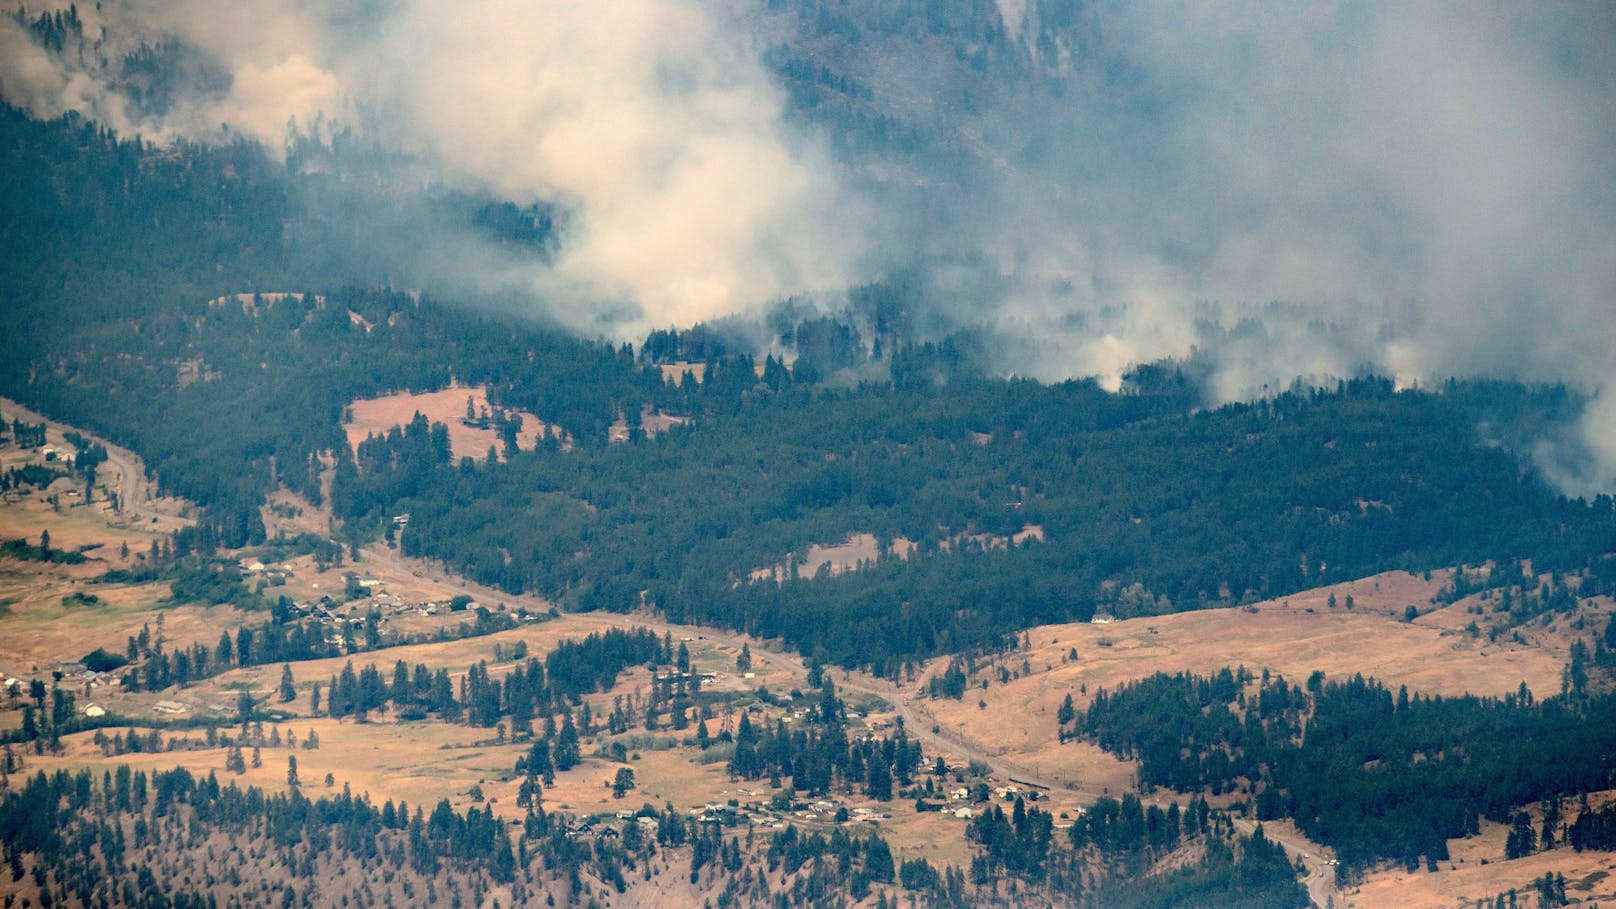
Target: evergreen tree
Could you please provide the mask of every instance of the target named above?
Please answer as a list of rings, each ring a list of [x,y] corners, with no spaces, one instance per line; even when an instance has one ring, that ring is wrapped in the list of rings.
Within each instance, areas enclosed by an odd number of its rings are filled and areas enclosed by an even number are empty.
[[[289,662],[283,665],[279,687],[280,699],[282,703],[289,703],[295,700],[296,694],[295,684]]]
[[[571,769],[578,764],[581,758],[579,738],[570,713],[567,713],[555,741],[553,759],[556,770],[564,772]]]
[[[1514,859],[1531,855],[1536,849],[1536,835],[1533,829],[1530,816],[1523,812],[1518,812],[1514,816],[1506,841],[1506,859]]]

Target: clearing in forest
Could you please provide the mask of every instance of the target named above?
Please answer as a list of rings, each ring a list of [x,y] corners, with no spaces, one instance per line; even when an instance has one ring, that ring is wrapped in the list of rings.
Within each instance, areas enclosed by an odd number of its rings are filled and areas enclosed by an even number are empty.
[[[469,457],[479,460],[485,459],[490,448],[502,452],[504,448],[498,425],[492,418],[495,408],[489,403],[486,386],[469,387],[455,383],[440,391],[419,393],[403,392],[354,402],[349,409],[353,418],[344,426],[350,446],[355,447],[371,434],[384,435],[394,428],[402,428],[420,412],[429,422],[446,424],[453,458]],[[518,447],[528,451],[536,446],[542,432],[561,437],[565,446],[569,438],[561,427],[546,423],[535,415],[521,410],[505,409],[504,413],[521,419],[521,429],[517,434]],[[468,402],[472,418],[468,420]]]

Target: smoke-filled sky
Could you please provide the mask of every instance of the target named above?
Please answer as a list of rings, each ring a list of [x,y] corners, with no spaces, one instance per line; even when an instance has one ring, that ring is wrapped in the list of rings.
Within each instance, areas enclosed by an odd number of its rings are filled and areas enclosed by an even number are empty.
[[[139,110],[99,69],[45,54],[9,18],[0,24],[0,91],[40,116],[78,109],[122,131],[161,137],[218,135],[221,123],[279,148],[289,122],[363,120],[450,182],[519,202],[557,201],[570,213],[555,263],[523,273],[535,305],[587,332],[691,324],[801,293],[833,300],[837,290],[919,262],[938,262],[926,301],[937,325],[994,325],[1003,342],[1003,369],[1048,378],[1094,374],[1113,388],[1131,364],[1197,353],[1211,362],[1213,395],[1232,400],[1289,384],[1379,371],[1409,385],[1464,374],[1566,381],[1597,396],[1581,429],[1591,461],[1554,457],[1563,484],[1575,490],[1616,486],[1616,10],[1611,4],[1574,2],[1077,3],[1060,0],[959,0],[960,23],[978,23],[952,47],[935,31],[867,29],[861,43],[814,33],[816,26],[741,0],[358,0],[338,7],[299,0],[105,0],[102,10],[80,9],[93,34],[105,23],[110,47],[175,34],[224,65],[229,88],[184,99],[159,115]],[[836,142],[837,116],[791,109],[764,52],[783,42],[870,90],[855,106],[910,124],[953,156],[932,172],[927,154],[884,155],[876,142]],[[977,67],[963,62],[985,40],[1018,65]]]

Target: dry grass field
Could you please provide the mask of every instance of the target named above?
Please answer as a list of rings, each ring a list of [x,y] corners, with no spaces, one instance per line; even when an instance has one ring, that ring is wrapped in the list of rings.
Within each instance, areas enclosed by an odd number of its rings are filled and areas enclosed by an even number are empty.
[[[647,436],[654,436],[669,429],[690,422],[688,417],[665,413],[648,405],[643,405],[633,426],[629,424],[628,415],[620,413],[609,427],[608,438],[612,443],[623,443],[629,440],[632,428],[638,428]]]
[[[1506,694],[1524,682],[1539,698],[1557,693],[1571,642],[1601,628],[1612,604],[1593,600],[1574,614],[1529,623],[1493,641],[1468,626],[1486,626],[1494,604],[1478,595],[1439,608],[1431,603],[1452,573],[1423,577],[1392,572],[1248,606],[1117,621],[1046,626],[1027,631],[1025,646],[976,668],[963,701],[923,698],[924,680],[948,664],[940,657],[902,687],[837,669],[860,687],[907,702],[914,723],[929,726],[973,751],[1057,785],[1046,808],[1072,816],[1097,793],[1122,794],[1133,786],[1134,766],[1087,744],[1057,742],[1055,713],[1068,693],[1080,708],[1097,692],[1159,671],[1211,673],[1227,665],[1269,670],[1301,683],[1316,669],[1334,678],[1359,673],[1428,694]],[[230,714],[242,690],[283,714],[278,732],[320,738],[320,750],[263,748],[261,768],[249,768],[242,782],[283,790],[289,753],[297,756],[303,788],[311,797],[331,786],[426,806],[446,797],[461,811],[471,804],[474,785],[501,816],[517,818],[515,765],[527,744],[500,741],[500,731],[426,721],[400,722],[386,710],[364,723],[309,716],[308,688],[341,672],[345,663],[375,664],[388,676],[397,660],[448,670],[456,684],[471,665],[485,660],[496,679],[516,664],[507,657],[519,642],[540,659],[559,642],[611,627],[649,625],[688,647],[695,669],[715,676],[705,687],[749,703],[761,685],[780,695],[805,685],[801,661],[754,640],[750,677],[735,670],[742,636],[663,623],[650,615],[568,614],[487,636],[291,664],[300,696],[283,706],[275,695],[281,664],[236,670],[182,689],[150,694],[98,689],[79,696],[134,718],[152,717],[157,700],[177,700],[191,717]],[[84,506],[82,482],[62,480],[50,490],[0,501],[0,538],[37,540],[48,529],[56,549],[88,549],[84,566],[0,561],[0,671],[27,678],[101,646],[120,653],[128,636],[159,620],[167,647],[216,642],[221,632],[267,618],[226,606],[166,606],[167,584],[92,584],[108,568],[134,566],[153,541],[185,522],[186,503],[141,501],[138,521],[102,500]],[[1452,859],[1435,872],[1386,869],[1334,897],[1335,906],[1460,906],[1513,889],[1523,893],[1545,872],[1565,873],[1573,899],[1616,900],[1616,862],[1609,854],[1554,851],[1504,863],[1502,827],[1485,823],[1481,836],[1451,843]],[[423,615],[415,604],[442,604],[460,593],[489,608],[547,613],[548,601],[481,588],[374,544],[356,560],[322,568],[306,555],[279,562],[264,554],[267,572],[247,574],[249,586],[278,577],[264,592],[306,602],[341,594],[350,573],[371,582],[367,597],[337,610],[383,609],[389,631],[431,633],[470,620],[470,612]],[[621,764],[602,756],[612,740],[602,735],[583,741],[584,761],[544,791],[548,810],[607,815],[648,802],[687,810],[732,799],[744,805],[768,800],[767,783],[730,781],[723,760],[703,764],[694,746],[664,746],[693,734],[637,731],[624,738],[639,787],[622,799],[613,799],[609,784]],[[905,799],[879,805],[840,794],[837,805],[874,812],[849,823],[883,830],[898,857],[964,865],[970,856],[963,821],[949,813],[917,813]],[[406,422],[417,410],[449,424],[458,453],[481,454],[491,439],[469,436],[460,422],[469,389],[455,388],[429,396],[400,395],[357,404],[350,439]],[[88,732],[66,737],[63,755],[27,756],[29,770],[126,762],[155,770],[180,765],[227,779],[224,748],[104,757]],[[856,534],[840,545],[810,547],[801,571],[846,571],[875,556],[875,538]],[[598,717],[610,710],[614,697],[642,698],[651,686],[645,667],[626,670],[613,690],[587,697]],[[329,517],[283,495],[283,527],[323,533]],[[895,708],[843,689],[844,697],[877,713],[868,722],[892,722]],[[1323,854],[1286,823],[1270,831],[1300,850]],[[690,889],[676,863],[653,873],[656,884]],[[613,905],[654,905],[648,890],[634,889]],[[39,455],[0,448],[0,468]],[[830,827],[828,810],[793,822]],[[752,722],[773,722],[782,708],[762,707]],[[20,711],[0,711],[0,728],[15,728]],[[76,592],[98,597],[94,606],[63,601]]]
[[[790,576],[791,560],[796,559],[798,577],[813,578],[823,569],[833,578],[889,555],[906,560],[919,544],[905,537],[895,537],[883,551],[876,535],[868,533],[851,533],[840,543],[828,545],[810,544],[800,556],[793,552],[784,563],[752,570],[748,576],[753,580],[773,579],[780,582]],[[1043,527],[1036,525],[1027,525],[1010,537],[985,534],[960,535],[939,541],[939,549],[947,550],[963,540],[986,549],[1002,549],[1030,541],[1043,542],[1045,538]]]
[[[707,364],[703,362],[696,362],[681,361],[673,363],[662,364],[658,367],[665,382],[670,382],[682,383],[684,375],[688,372],[694,381],[698,384],[704,380]]]
[[[371,434],[384,435],[393,428],[407,425],[419,411],[431,422],[441,422],[447,426],[453,458],[470,457],[482,461],[491,447],[503,452],[503,444],[496,429],[467,425],[465,421],[468,398],[478,414],[489,408],[486,388],[454,385],[440,391],[425,393],[398,393],[377,398],[355,401],[351,406],[353,418],[344,428],[350,445],[355,447]],[[509,411],[522,417],[523,424],[517,439],[520,449],[533,449],[543,428],[565,438],[562,428],[543,422],[538,416],[522,411]]]
[[[1524,683],[1538,698],[1557,694],[1572,639],[1602,627],[1612,605],[1603,598],[1585,603],[1576,614],[1528,624],[1517,643],[1507,636],[1494,643],[1465,629],[1489,604],[1477,595],[1438,608],[1430,601],[1451,578],[1451,572],[1435,572],[1429,580],[1399,571],[1248,606],[1119,621],[1045,626],[1027,632],[1029,646],[979,668],[963,701],[918,698],[928,672],[908,688],[917,715],[1003,761],[1084,794],[1075,800],[1056,792],[1056,808],[1104,792],[1115,794],[1133,787],[1134,768],[1087,744],[1057,742],[1055,715],[1067,693],[1081,710],[1097,691],[1160,672],[1210,673],[1227,666],[1267,669],[1300,683],[1315,669],[1335,678],[1360,673],[1422,693],[1505,695]],[[1566,874],[1573,899],[1612,899],[1616,886],[1602,875],[1616,870],[1610,854],[1558,850],[1504,863],[1504,828],[1484,823],[1482,836],[1450,843],[1454,859],[1436,872],[1385,870],[1369,875],[1360,887],[1336,895],[1335,906],[1466,906],[1515,888],[1524,896],[1532,880],[1549,871]],[[1328,852],[1306,842],[1287,822],[1271,831],[1317,856]],[[1411,603],[1422,613],[1410,623],[1402,617]],[[940,673],[948,662],[940,658],[927,666]],[[1013,677],[1002,682],[1001,668]]]
[[[1441,863],[1437,872],[1388,869],[1368,876],[1363,883],[1340,892],[1335,904],[1340,909],[1375,909],[1392,906],[1414,909],[1443,909],[1475,906],[1477,899],[1485,899],[1489,906],[1498,895],[1516,891],[1520,906],[1539,905],[1531,883],[1545,874],[1563,874],[1567,881],[1567,897],[1575,904],[1603,904],[1616,899],[1616,855],[1606,852],[1576,852],[1565,847],[1508,861],[1503,860],[1507,828],[1483,821],[1480,835],[1469,839],[1449,841],[1453,861]]]
[[[1095,762],[1084,758],[1070,768],[1060,758],[1074,749],[1057,745],[1055,714],[1068,693],[1081,710],[1097,691],[1160,672],[1190,671],[1207,674],[1227,666],[1272,671],[1300,684],[1315,670],[1337,678],[1359,673],[1428,694],[1508,694],[1524,682],[1539,697],[1557,693],[1570,641],[1545,629],[1533,643],[1489,643],[1454,626],[1470,603],[1462,601],[1405,623],[1402,610],[1412,602],[1424,610],[1448,577],[1436,573],[1429,582],[1399,571],[1239,608],[1218,609],[1120,621],[1043,626],[1026,632],[1031,647],[1006,655],[974,674],[964,700],[925,700],[924,708],[943,729],[958,729],[993,753],[1091,792],[1111,783],[1115,776],[1090,777]],[[941,672],[946,660],[935,660],[928,669]],[[1001,682],[1000,668],[1017,677]],[[1344,608],[1348,594],[1354,597],[1354,609]],[[1338,606],[1326,605],[1334,593]]]
[[[854,533],[839,544],[830,545],[810,544],[797,567],[799,577],[815,577],[822,568],[832,577],[857,569],[862,563],[873,562],[883,556],[876,535],[866,533]],[[790,573],[789,563],[753,570],[749,576],[754,580],[771,578],[782,582]],[[904,557],[913,544],[900,538],[891,549]]]
[[[108,570],[134,568],[144,561],[153,543],[189,523],[190,504],[174,499],[140,499],[115,510],[106,490],[130,488],[141,494],[151,490],[139,473],[144,469],[128,452],[119,456],[138,480],[127,484],[117,460],[102,464],[93,494],[80,477],[57,479],[48,489],[6,494],[0,501],[0,540],[22,539],[36,546],[47,531],[54,550],[84,553],[87,561],[76,565],[0,559],[0,671],[13,674],[49,671],[59,661],[75,660],[98,647],[121,653],[129,636],[157,620],[156,608],[170,593],[167,583],[103,584],[91,582]],[[217,641],[220,631],[241,624],[228,608],[183,607],[163,610],[164,636],[171,646]],[[55,465],[38,449],[20,449],[10,444],[0,446],[0,471],[27,464]],[[59,424],[48,423],[46,443],[67,458],[73,450]],[[38,415],[0,398],[0,416],[39,423]],[[96,598],[94,605],[63,599],[77,595]]]

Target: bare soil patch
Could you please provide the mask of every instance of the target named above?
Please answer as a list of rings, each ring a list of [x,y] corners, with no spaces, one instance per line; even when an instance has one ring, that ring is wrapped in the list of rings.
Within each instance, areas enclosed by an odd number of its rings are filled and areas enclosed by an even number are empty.
[[[1006,550],[1011,544],[1019,545],[1030,541],[1045,542],[1045,534],[1042,525],[1027,524],[1014,534],[1007,536],[982,533],[968,534],[957,534],[939,542],[939,548],[946,551],[962,544],[971,544],[986,550]]]

